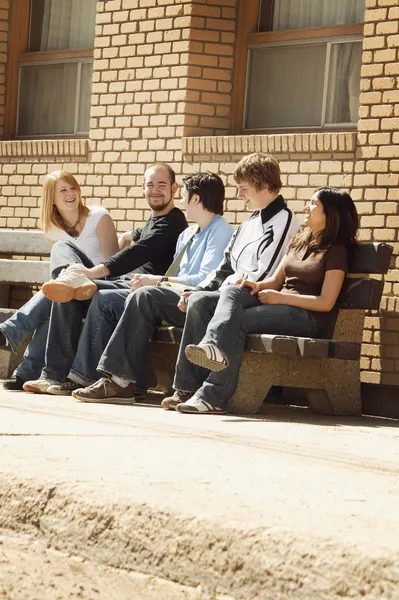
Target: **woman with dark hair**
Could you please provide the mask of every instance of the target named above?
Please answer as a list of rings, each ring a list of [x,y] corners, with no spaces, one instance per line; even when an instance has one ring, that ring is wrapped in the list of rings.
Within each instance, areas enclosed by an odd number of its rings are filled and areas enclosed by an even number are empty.
[[[319,188],[305,208],[304,230],[292,239],[285,256],[273,276],[259,282],[245,280],[221,288],[220,295],[214,314],[210,314],[209,292],[197,292],[188,298],[187,317],[177,363],[174,385],[176,392],[166,405],[171,409],[176,399],[175,407],[180,413],[225,413],[236,388],[247,334],[258,333],[289,335],[303,337],[322,337],[324,328],[328,320],[328,314],[335,305],[347,272],[349,255],[355,240],[358,224],[358,215],[352,199],[347,193],[335,188]]]

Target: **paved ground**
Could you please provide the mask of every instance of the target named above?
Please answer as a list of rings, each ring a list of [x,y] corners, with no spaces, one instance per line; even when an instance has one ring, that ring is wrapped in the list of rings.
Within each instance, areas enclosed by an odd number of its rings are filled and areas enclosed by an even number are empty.
[[[103,599],[110,600],[178,600],[228,600],[227,596],[210,595],[199,588],[193,589],[163,580],[152,576],[129,572],[88,562],[78,557],[71,557],[49,548],[41,541],[26,536],[0,532],[0,597],[12,600],[97,600]]]
[[[270,414],[257,417],[182,415],[149,405],[126,407],[81,404],[70,399],[2,391],[0,395],[0,527],[31,533],[60,550],[115,567],[142,572],[244,598],[315,600],[338,598],[399,599],[399,422],[381,419],[334,419],[315,416],[303,409],[270,408]]]

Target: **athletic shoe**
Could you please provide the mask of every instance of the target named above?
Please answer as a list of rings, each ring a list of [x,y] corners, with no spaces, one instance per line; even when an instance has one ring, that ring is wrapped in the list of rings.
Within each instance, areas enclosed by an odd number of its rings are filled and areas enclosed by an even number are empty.
[[[0,331],[0,350],[5,350],[11,352],[12,350],[10,345],[7,339],[4,334]]]
[[[176,408],[177,411],[183,413],[208,414],[225,414],[227,411],[219,407],[217,407],[205,401],[194,396],[183,403],[177,405]]]
[[[189,393],[178,390],[176,390],[173,395],[174,396],[164,398],[161,403],[161,407],[165,409],[174,410],[178,404],[184,403],[192,397],[194,393]]]
[[[43,294],[49,299],[54,302],[63,303],[68,302],[74,299],[83,301],[88,300],[96,293],[97,289],[96,284],[85,276],[66,269],[63,269],[57,278],[46,282],[42,287]]]
[[[82,387],[82,384],[79,384],[74,381],[68,379],[63,383],[49,386],[47,393],[54,395],[71,396],[72,392]]]
[[[100,403],[123,404],[134,404],[137,400],[141,400],[146,397],[146,393],[135,391],[135,384],[131,383],[126,387],[122,387],[109,378],[104,377],[86,388],[80,388],[72,392],[72,396],[77,400],[81,402]]]
[[[196,345],[188,345],[185,349],[185,353],[188,360],[194,364],[195,364],[211,371],[217,372],[223,370],[228,366],[228,362],[219,349],[215,345],[207,343]]]
[[[23,389],[24,380],[21,377],[17,376],[14,378],[12,378],[3,382],[3,389],[11,391],[22,391]]]
[[[47,393],[50,386],[55,385],[59,385],[58,381],[47,379],[42,377],[37,380],[28,381],[23,384],[23,390],[27,392],[38,393]]]

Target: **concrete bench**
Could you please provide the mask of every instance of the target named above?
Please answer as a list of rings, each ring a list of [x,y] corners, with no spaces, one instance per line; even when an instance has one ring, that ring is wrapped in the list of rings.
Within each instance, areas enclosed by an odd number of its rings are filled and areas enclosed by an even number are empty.
[[[15,312],[10,307],[10,285],[27,286],[32,286],[41,284],[49,278],[49,260],[33,260],[19,257],[48,257],[50,252],[50,245],[41,231],[35,230],[29,231],[0,229],[0,323],[6,320]],[[21,360],[21,352],[14,354],[0,350],[0,377],[8,377]]]
[[[355,246],[348,274],[336,306],[330,314],[329,326],[323,339],[299,338],[280,335],[253,334],[248,336],[246,350],[241,368],[238,387],[230,406],[231,411],[237,413],[255,413],[264,401],[271,386],[282,386],[306,389],[308,401],[316,412],[333,415],[359,415],[361,411],[360,378],[360,356],[365,310],[379,310],[384,285],[381,276],[388,271],[393,248],[385,243],[360,243]],[[173,327],[159,327],[155,333],[150,352],[150,369],[156,373],[160,386],[166,391],[170,388],[181,334],[181,330]],[[369,275],[380,275],[371,279]]]

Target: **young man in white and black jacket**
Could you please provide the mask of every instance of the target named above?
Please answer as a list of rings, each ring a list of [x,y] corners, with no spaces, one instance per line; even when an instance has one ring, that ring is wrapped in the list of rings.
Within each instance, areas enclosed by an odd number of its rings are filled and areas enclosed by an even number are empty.
[[[229,285],[236,285],[242,280],[259,281],[271,276],[283,258],[290,240],[298,232],[299,224],[295,216],[287,206],[280,192],[282,185],[279,165],[272,157],[256,153],[243,158],[237,166],[234,175],[239,199],[244,201],[246,208],[254,211],[249,218],[239,226],[226,250],[221,264],[193,291],[184,292],[179,305],[180,309],[187,314],[177,362],[174,384],[175,392],[172,397],[163,399],[162,406],[173,410],[179,404],[188,401],[203,383],[204,371],[188,361],[185,354],[185,347],[190,344],[198,344],[203,337],[220,298],[220,289]]]

